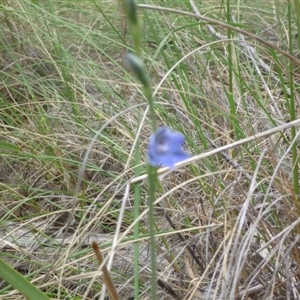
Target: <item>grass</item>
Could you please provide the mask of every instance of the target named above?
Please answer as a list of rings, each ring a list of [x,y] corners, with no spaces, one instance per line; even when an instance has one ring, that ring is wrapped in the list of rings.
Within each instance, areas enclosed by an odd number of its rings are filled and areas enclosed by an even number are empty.
[[[98,244],[120,299],[151,299],[150,232],[154,233],[157,273],[156,299],[299,299],[299,248],[300,218],[298,154],[299,146],[298,108],[299,104],[299,19],[299,1],[270,1],[262,5],[260,1],[205,1],[192,7],[193,1],[149,1],[138,8],[141,29],[140,42],[130,26],[125,28],[120,2],[114,1],[50,1],[8,0],[1,3],[0,67],[2,84],[0,88],[0,201],[0,257],[51,299],[109,299],[104,287],[101,270],[92,246],[93,240]],[[149,195],[145,155],[153,121],[160,125],[164,124],[186,135],[186,147],[194,156],[171,172],[159,171],[159,185],[156,189],[153,222],[148,219]],[[151,80],[156,118],[148,112],[147,95],[139,81],[124,63],[123,54],[137,49]],[[0,278],[0,299],[25,299],[13,283]]]

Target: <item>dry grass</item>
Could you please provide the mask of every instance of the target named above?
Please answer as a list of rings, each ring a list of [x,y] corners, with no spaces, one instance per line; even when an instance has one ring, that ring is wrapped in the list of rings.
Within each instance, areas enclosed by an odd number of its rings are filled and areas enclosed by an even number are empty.
[[[149,120],[145,115],[147,104],[140,85],[122,64],[122,53],[131,49],[131,37],[129,31],[123,41],[119,4],[113,1],[102,3],[67,1],[46,2],[21,0],[2,2],[0,15],[3,25],[1,30],[0,145],[0,253],[2,258],[54,299],[104,299],[101,272],[91,246],[93,240],[99,244],[121,299],[135,299],[135,278],[139,279],[139,299],[150,299],[149,222],[147,218],[148,199],[147,180],[131,184],[132,177],[146,173],[145,158],[148,137],[151,133]],[[299,130],[294,127],[197,160],[175,171],[160,175],[155,226],[157,233],[158,299],[277,299],[300,299],[299,266],[300,200],[296,190],[298,158]],[[299,40],[289,41],[299,29],[297,14],[288,14],[286,2],[274,1],[265,5],[241,3],[231,6],[231,12],[241,29],[264,40],[266,44],[241,33],[229,32],[226,24],[198,23],[198,19],[176,13],[139,8],[143,25],[142,38],[142,55],[153,85],[158,123],[167,125],[184,133],[187,139],[187,147],[195,156],[267,130],[298,118],[299,96],[298,70]],[[198,7],[198,18],[204,16],[225,22],[226,15],[219,1],[211,1]],[[193,1],[154,1],[150,4],[191,12]],[[4,281],[0,279],[0,299],[24,299],[22,295]],[[97,134],[95,141],[91,147],[78,191],[76,186],[86,151]],[[134,212],[136,201],[140,201],[138,217]],[[133,233],[136,222],[139,227],[139,238]],[[138,245],[139,257],[133,250]],[[291,61],[284,51],[296,60]],[[295,9],[296,1],[291,6]]]

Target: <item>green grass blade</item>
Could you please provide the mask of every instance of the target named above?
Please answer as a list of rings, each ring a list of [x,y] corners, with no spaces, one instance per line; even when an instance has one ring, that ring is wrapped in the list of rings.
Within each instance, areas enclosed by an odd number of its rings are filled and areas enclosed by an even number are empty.
[[[48,300],[51,298],[48,298],[45,294],[32,284],[23,276],[18,272],[11,267],[11,266],[1,259],[0,260],[0,276],[13,286],[30,300],[36,300],[34,299],[44,300]]]
[[[0,140],[0,149],[2,149],[14,151],[20,151],[19,147],[16,146],[16,145],[6,142],[2,140]]]
[[[139,299],[140,287],[139,289],[140,282],[139,278],[140,278],[139,274],[140,270],[139,263],[139,242],[135,242],[134,245],[134,275],[135,298],[133,298],[137,300]],[[134,187],[134,217],[135,221],[139,216],[140,210],[141,197],[140,196],[141,190],[140,183],[137,183]],[[137,166],[135,170],[135,177],[138,177],[140,175],[141,169],[138,165],[140,164],[140,152],[139,141],[137,141],[136,153],[135,160],[135,165]],[[139,221],[134,227],[134,239],[137,240],[139,239],[140,231],[140,227]]]
[[[289,101],[289,108],[291,121],[295,120],[297,117],[295,93],[294,77],[293,72],[294,74],[294,65],[290,62],[289,69],[289,86],[290,90]],[[293,172],[293,182],[294,192],[299,201],[300,197],[299,192],[299,172],[298,159],[299,161],[298,154],[298,147],[295,142],[292,147]],[[293,8],[291,3],[289,1],[288,6],[288,12],[289,46],[289,50],[292,55],[293,53],[293,40],[294,40],[292,32],[292,19],[293,21],[292,10]],[[291,131],[292,138],[294,139],[297,133],[296,128],[292,128]],[[300,207],[298,203],[298,208]]]

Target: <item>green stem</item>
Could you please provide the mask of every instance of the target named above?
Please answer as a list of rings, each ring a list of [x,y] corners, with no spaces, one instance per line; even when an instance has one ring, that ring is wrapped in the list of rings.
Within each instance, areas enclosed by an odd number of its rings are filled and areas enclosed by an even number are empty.
[[[295,142],[292,146],[292,150],[293,170],[293,182],[294,192],[299,201],[300,197],[299,192],[299,179],[298,168],[299,170],[298,163],[298,154],[297,145]],[[289,74],[290,74],[289,80],[290,96],[290,115],[291,121],[293,121],[297,119],[296,111],[294,87],[294,69],[293,64],[294,63],[290,62],[290,70]],[[288,4],[288,12],[289,42],[289,51],[292,55],[293,50],[292,21],[291,23],[292,17],[292,6],[290,2]],[[296,128],[292,126],[291,131],[292,139],[294,139],[296,135]],[[300,202],[299,204],[298,202],[298,208],[299,206]]]
[[[155,209],[154,205],[155,199],[156,184],[157,176],[157,168],[152,166],[148,165],[149,187],[149,224],[150,244],[151,266],[151,298],[152,300],[156,300],[157,298],[157,278],[156,255],[156,251],[155,230],[155,220],[154,215]]]

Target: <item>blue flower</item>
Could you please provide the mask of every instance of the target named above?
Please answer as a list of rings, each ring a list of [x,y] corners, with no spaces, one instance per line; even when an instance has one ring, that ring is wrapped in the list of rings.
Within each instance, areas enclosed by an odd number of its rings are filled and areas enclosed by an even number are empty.
[[[185,140],[184,135],[178,132],[173,132],[167,127],[161,127],[151,136],[149,140],[148,153],[148,163],[153,166],[158,167],[158,166],[173,167],[177,163],[186,159],[191,156],[183,150],[182,146]]]

